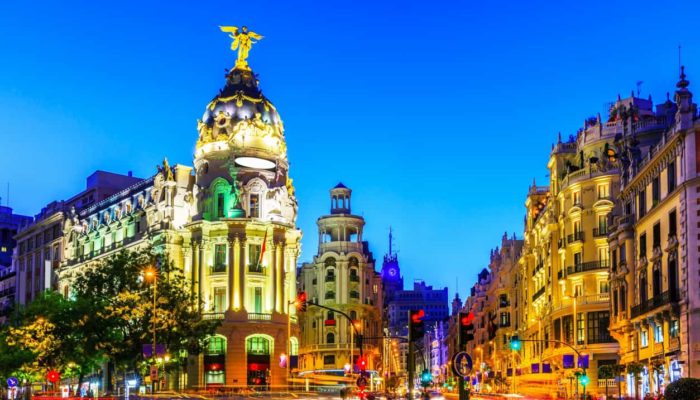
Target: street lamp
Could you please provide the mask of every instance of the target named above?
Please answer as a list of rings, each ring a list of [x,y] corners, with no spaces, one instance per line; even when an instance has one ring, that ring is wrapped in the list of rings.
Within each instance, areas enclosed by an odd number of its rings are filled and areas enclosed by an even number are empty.
[[[157,299],[157,272],[155,268],[150,266],[144,270],[144,277],[147,282],[152,281],[153,285],[153,305],[152,326],[153,332],[152,353],[154,364],[151,368],[158,368],[157,364],[156,351],[156,347],[157,343],[156,338],[156,321]],[[154,379],[152,379],[152,393],[155,393],[156,384]]]

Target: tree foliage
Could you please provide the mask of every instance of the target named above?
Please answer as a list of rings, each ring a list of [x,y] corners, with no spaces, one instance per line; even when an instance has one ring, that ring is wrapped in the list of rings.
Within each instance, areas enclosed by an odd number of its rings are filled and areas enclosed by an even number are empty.
[[[667,400],[700,400],[700,379],[694,378],[682,378],[669,384],[665,390],[665,396]]]
[[[71,296],[67,299],[55,292],[46,292],[26,307],[20,308],[8,326],[0,329],[0,373],[4,376],[25,374],[36,380],[49,369],[57,369],[64,374],[82,375],[93,370],[104,361],[110,361],[120,368],[136,370],[142,358],[142,345],[152,343],[154,323],[158,344],[165,344],[172,360],[184,362],[184,355],[201,353],[206,337],[212,335],[220,322],[200,319],[200,305],[191,285],[182,272],[168,263],[166,255],[158,256],[149,249],[134,251],[122,251],[83,271],[73,279]],[[155,286],[145,280],[143,273],[146,267],[155,268],[157,273]],[[153,294],[156,288],[155,308]]]

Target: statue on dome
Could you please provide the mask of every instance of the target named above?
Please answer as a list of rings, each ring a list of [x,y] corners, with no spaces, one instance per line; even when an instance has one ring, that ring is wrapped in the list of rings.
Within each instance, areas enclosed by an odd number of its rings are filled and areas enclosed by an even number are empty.
[[[253,40],[259,40],[263,38],[263,36],[251,31],[250,32],[246,26],[240,28],[233,26],[220,26],[221,31],[229,33],[229,37],[233,40],[231,46],[231,50],[235,51],[238,50],[235,68],[245,69],[249,69],[247,62],[249,52],[253,44],[258,43]]]

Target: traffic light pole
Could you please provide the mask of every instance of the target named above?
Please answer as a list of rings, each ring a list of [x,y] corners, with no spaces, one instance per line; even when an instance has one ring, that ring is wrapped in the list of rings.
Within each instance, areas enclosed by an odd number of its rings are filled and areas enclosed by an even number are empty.
[[[361,358],[363,355],[363,337],[358,331],[349,315],[340,310],[339,310],[312,302],[306,303],[310,306],[313,306],[332,311],[341,315],[348,319],[356,337],[358,338],[358,345]]]

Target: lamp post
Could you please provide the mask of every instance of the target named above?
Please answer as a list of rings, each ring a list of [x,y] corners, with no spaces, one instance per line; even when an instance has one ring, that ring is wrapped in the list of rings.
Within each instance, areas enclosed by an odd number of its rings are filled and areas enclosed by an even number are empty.
[[[287,375],[288,381],[288,385],[291,381],[292,374],[291,371],[291,338],[291,306],[294,305],[298,307],[299,305],[296,299],[295,300],[291,300],[287,302],[287,357],[288,355],[287,362],[287,367],[288,371]]]
[[[153,328],[152,337],[152,356],[154,362],[152,368],[154,365],[157,371],[156,344],[157,346],[156,331],[156,321],[157,299],[157,272],[155,268],[149,266],[144,272],[144,276],[147,281],[153,281],[153,299],[152,330]],[[156,385],[155,379],[152,378],[152,393],[155,393]]]

